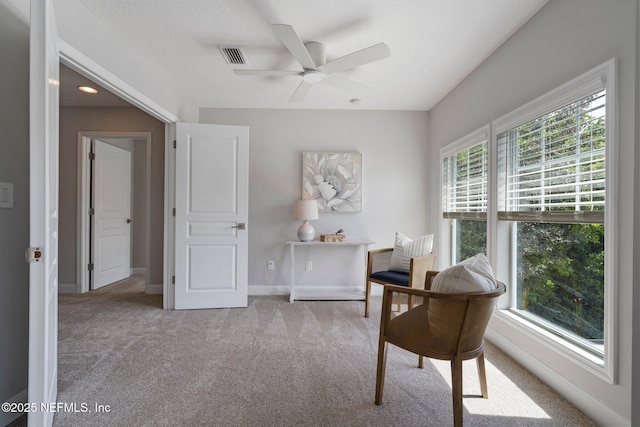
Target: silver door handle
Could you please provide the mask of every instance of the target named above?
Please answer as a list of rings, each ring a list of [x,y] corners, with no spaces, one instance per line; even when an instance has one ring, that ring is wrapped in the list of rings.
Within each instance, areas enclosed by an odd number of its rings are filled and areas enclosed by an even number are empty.
[[[245,223],[238,223],[237,225],[230,227],[232,228],[241,229],[239,230],[244,230],[246,228]]]

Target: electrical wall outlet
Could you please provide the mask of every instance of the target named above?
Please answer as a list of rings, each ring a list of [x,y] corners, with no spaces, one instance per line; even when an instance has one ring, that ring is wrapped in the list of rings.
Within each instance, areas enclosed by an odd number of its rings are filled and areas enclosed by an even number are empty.
[[[275,268],[275,261],[271,260],[269,260],[267,266],[268,270],[274,270]]]
[[[305,265],[305,269],[308,271],[313,269],[312,262],[313,261],[307,260]]]

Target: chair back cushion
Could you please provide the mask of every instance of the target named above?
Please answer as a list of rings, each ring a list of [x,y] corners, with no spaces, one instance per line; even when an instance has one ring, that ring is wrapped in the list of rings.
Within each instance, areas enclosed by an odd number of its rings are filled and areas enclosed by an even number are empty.
[[[433,234],[422,236],[414,240],[396,231],[395,242],[390,262],[389,270],[409,273],[410,263],[411,258],[430,254],[432,252],[433,244]]]
[[[452,293],[462,293],[491,291],[496,289],[497,283],[490,265],[485,255],[480,253],[440,272],[433,279],[430,289],[435,292]]]

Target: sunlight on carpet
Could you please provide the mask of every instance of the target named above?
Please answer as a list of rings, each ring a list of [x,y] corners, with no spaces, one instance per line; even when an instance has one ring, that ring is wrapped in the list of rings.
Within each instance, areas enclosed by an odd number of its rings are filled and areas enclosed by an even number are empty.
[[[551,419],[550,415],[544,410],[524,391],[513,382],[503,373],[498,370],[485,356],[485,366],[489,399],[506,403],[502,405],[488,404],[488,400],[481,397],[477,368],[475,359],[463,361],[463,403],[465,410],[471,414],[499,416],[514,416],[538,419]],[[444,380],[451,388],[451,370],[449,361],[437,360],[430,360]],[[507,403],[509,402],[518,402],[517,405]]]

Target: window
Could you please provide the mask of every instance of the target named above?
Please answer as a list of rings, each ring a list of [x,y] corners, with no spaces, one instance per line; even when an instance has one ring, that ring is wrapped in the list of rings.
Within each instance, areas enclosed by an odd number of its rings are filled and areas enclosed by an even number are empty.
[[[508,271],[511,295],[510,312],[548,334],[555,342],[604,369],[613,349],[613,306],[615,299],[609,297],[614,282],[610,265],[612,245],[608,245],[616,231],[609,220],[614,204],[610,196],[613,185],[610,156],[615,147],[612,135],[612,99],[615,95],[612,89],[613,65],[611,61],[494,123],[497,152],[497,194],[492,196],[497,198],[497,246],[508,247],[506,259],[498,259],[498,271]],[[609,378],[613,378],[610,363],[605,367]]]
[[[447,149],[443,150],[442,170],[443,198],[443,217],[446,227],[445,237],[450,247],[451,265],[481,252],[486,254],[487,240],[488,151],[488,129],[482,129],[454,143]]]

